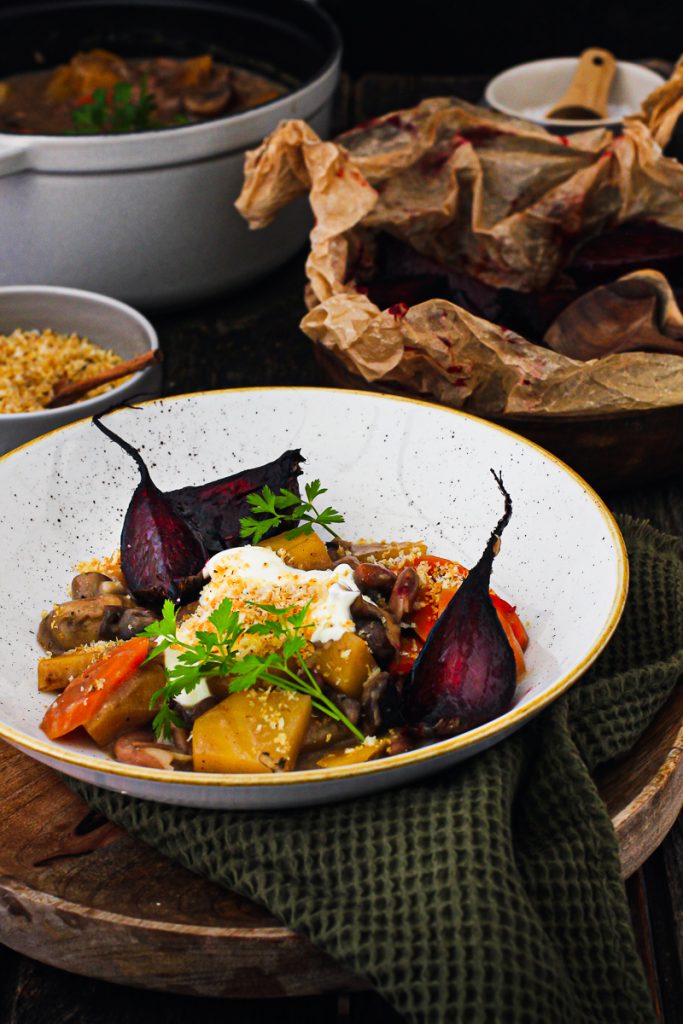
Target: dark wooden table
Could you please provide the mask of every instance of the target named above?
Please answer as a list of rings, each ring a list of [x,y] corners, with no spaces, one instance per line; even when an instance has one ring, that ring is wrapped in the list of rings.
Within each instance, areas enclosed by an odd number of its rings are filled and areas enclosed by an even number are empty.
[[[175,394],[208,389],[266,385],[324,385],[312,354],[310,344],[297,327],[303,313],[304,257],[304,252],[259,285],[195,309],[153,317],[165,357],[164,394]],[[257,1024],[268,1021],[302,1024],[339,1021],[384,1024],[400,1020],[380,998],[371,993],[263,1001],[201,999],[126,988],[61,972],[0,947],[0,1024],[144,1024],[161,1019],[167,1024],[199,1024],[203,1021],[228,1018],[235,1024]],[[681,817],[656,852],[626,884],[635,930],[659,1019],[666,1024],[679,1024],[683,1002],[683,821]],[[368,76],[352,86],[345,81],[339,104],[338,123],[349,123],[394,107],[407,106],[430,94],[457,94],[474,101],[480,97],[485,79]],[[648,518],[659,528],[683,537],[683,476],[645,489],[602,494],[613,509]]]

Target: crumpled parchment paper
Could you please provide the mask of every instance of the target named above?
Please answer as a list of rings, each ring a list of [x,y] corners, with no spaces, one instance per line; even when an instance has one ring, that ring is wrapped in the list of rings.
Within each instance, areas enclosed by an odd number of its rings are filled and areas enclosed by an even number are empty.
[[[683,165],[662,153],[683,102],[683,68],[680,64],[671,80],[653,93],[638,116],[626,119],[622,136],[599,128],[564,137],[552,135],[540,127],[450,98],[427,99],[414,108],[379,117],[326,143],[303,121],[285,121],[246,158],[244,185],[236,207],[254,228],[267,225],[282,206],[306,191],[315,217],[307,265],[306,314],[301,329],[365,381],[394,385],[453,406],[481,413],[602,413],[683,403],[683,357],[627,351],[584,363],[535,344],[444,299],[435,298],[412,306],[380,310],[356,284],[358,270],[372,265],[375,238],[387,232],[427,258],[493,286],[530,292],[544,289],[559,274],[579,242],[626,221],[642,218],[683,231]]]

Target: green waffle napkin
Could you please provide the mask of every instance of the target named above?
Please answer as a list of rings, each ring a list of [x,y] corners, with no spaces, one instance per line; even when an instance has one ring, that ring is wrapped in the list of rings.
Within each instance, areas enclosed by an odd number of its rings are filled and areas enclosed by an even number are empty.
[[[528,1024],[635,1024],[655,1019],[632,932],[612,826],[590,775],[599,765],[628,751],[683,673],[683,566],[680,542],[625,516],[621,524],[631,561],[631,588],[624,617],[608,648],[582,680],[521,731],[481,755],[419,783],[353,802],[282,812],[218,812],[181,809],[121,796],[71,781],[73,788],[91,805],[182,865],[267,906],[274,914],[370,982],[408,1021],[422,1024],[516,1022]]]

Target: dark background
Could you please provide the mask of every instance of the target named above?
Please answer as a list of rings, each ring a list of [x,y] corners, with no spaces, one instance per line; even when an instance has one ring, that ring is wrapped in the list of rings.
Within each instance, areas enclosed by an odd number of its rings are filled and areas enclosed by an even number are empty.
[[[319,5],[331,15],[343,34],[345,49],[344,67],[355,75],[367,70],[455,75],[499,71],[516,63],[552,56],[576,55],[587,46],[604,46],[623,59],[659,57],[674,60],[683,52],[683,4],[678,0],[581,0],[534,2],[522,0],[468,0],[464,3],[430,0],[393,4],[354,0],[323,0]]]
[[[673,61],[683,52],[683,2],[679,0],[528,0],[468,0],[464,4],[447,0],[407,0],[403,4],[361,0],[319,0],[319,6],[328,12],[341,30],[345,51],[344,66],[354,77],[366,71],[453,75],[494,73],[517,63],[552,56],[576,55],[587,46],[605,46],[621,59],[663,58]],[[0,0],[0,9],[21,6],[21,0]],[[236,0],[251,7],[259,7],[259,0]],[[289,1],[282,0],[283,11]]]

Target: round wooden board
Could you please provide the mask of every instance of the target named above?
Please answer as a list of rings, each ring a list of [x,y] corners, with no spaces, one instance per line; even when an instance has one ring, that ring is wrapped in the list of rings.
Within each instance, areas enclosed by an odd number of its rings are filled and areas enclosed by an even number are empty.
[[[264,997],[298,996],[361,989],[366,985],[302,938],[286,929],[265,910],[177,866],[89,810],[50,770],[0,741],[0,941],[25,955],[79,974],[130,985],[201,996]],[[624,878],[634,872],[660,843],[683,805],[683,688],[681,684],[626,760],[603,774],[598,783],[619,838]]]

